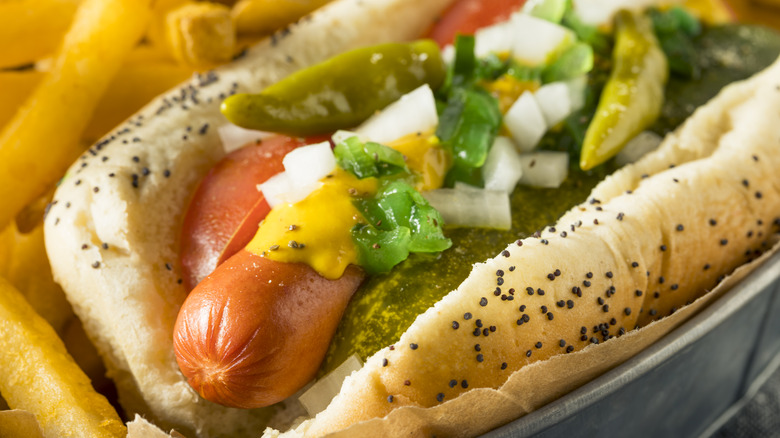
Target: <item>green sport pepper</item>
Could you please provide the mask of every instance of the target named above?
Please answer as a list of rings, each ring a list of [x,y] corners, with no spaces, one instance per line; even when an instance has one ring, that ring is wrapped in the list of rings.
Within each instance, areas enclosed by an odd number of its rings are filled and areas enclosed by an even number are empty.
[[[240,94],[229,97],[222,103],[221,112],[233,123],[241,127],[298,136],[306,136],[331,132],[335,130],[358,125],[378,110],[395,101],[403,95],[426,83],[435,89],[441,85],[445,76],[445,69],[438,46],[432,40],[422,40],[410,43],[391,43],[357,49],[336,56],[328,60],[295,73],[257,94]]]
[[[668,77],[668,67],[666,58],[655,37],[650,20],[644,16],[621,10],[616,17],[616,40],[613,56],[613,69],[602,93],[595,115],[586,133],[580,157],[580,168],[587,170],[601,164],[619,152],[628,141],[656,120],[660,113],[664,98],[664,87]]]

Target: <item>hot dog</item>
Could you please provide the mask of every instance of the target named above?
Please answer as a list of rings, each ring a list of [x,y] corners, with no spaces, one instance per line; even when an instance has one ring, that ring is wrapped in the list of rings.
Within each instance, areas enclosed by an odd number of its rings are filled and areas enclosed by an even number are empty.
[[[360,1],[350,0],[337,2],[259,44],[230,65],[197,75],[180,87],[156,99],[92,148],[72,167],[60,186],[45,222],[46,244],[55,277],[67,292],[67,296],[101,354],[118,389],[120,401],[129,417],[139,412],[163,428],[174,428],[190,436],[253,435],[266,424],[270,411],[229,409],[204,400],[187,384],[174,357],[172,332],[178,312],[187,295],[181,268],[177,263],[184,210],[200,179],[226,154],[219,140],[217,128],[226,122],[218,109],[224,97],[236,92],[262,89],[294,71],[350,49],[369,44],[412,39],[423,33],[448,1],[438,0],[420,3],[403,0]]]
[[[404,358],[400,356],[383,357],[375,356],[370,362],[366,369],[370,371],[361,372],[360,377],[354,379],[350,385],[348,385],[346,392],[339,400],[340,401],[348,400],[351,396],[350,391],[358,390],[361,388],[365,389],[368,388],[368,392],[372,393],[372,396],[366,399],[354,398],[352,402],[348,403],[344,403],[342,407],[338,409],[338,403],[334,403],[334,407],[327,412],[321,419],[314,423],[311,430],[318,430],[322,431],[327,430],[332,430],[336,427],[345,425],[357,420],[369,418],[374,415],[381,414],[388,412],[391,407],[397,406],[400,404],[415,404],[428,405],[435,404],[438,394],[434,391],[436,382],[431,381],[430,385],[417,386],[417,382],[428,379],[426,376],[434,376],[436,371],[429,367],[420,367],[420,374],[413,378],[415,385],[406,385],[404,380],[400,374],[394,375],[388,374],[388,377],[383,377],[378,381],[374,379],[377,375],[376,372],[376,368],[382,367],[383,359],[388,359],[388,362],[392,363],[405,361],[412,364],[411,367],[418,366],[420,363],[412,359]],[[435,329],[429,333],[425,328],[420,329],[420,325],[425,326],[427,323],[421,322],[422,323],[417,325],[411,330],[410,334],[404,336],[402,343],[408,343],[410,351],[403,354],[415,354],[410,352],[425,349],[423,348],[416,348],[418,347],[428,345],[414,337],[419,335],[420,338],[431,336],[430,333],[437,333],[441,331],[440,329]],[[493,271],[494,266],[494,262],[486,268],[482,269],[480,274],[475,277],[475,279],[471,280],[464,286],[464,290],[472,287],[474,290],[483,288],[480,285],[491,283],[491,294],[493,285],[496,280],[489,275],[485,275],[485,269],[490,270],[495,273],[497,270]],[[240,251],[236,254],[238,258],[234,261],[231,262],[232,258],[227,260],[228,266],[245,266],[250,260],[254,260],[254,257],[245,252]],[[58,212],[57,209],[52,210],[54,215],[49,218],[50,223],[55,222],[57,218],[67,217],[66,213]],[[632,317],[627,319],[635,318],[639,311],[635,308],[635,304],[625,305],[625,308],[632,308],[632,315],[625,315]],[[361,415],[355,415],[355,410],[361,410],[356,407],[362,403],[366,404],[362,407],[367,407]],[[393,396],[394,403],[401,402],[395,405],[388,407],[387,403],[390,396]],[[455,330],[452,326],[452,321],[447,321],[447,329],[451,330]],[[463,379],[472,382],[472,388],[475,382],[480,382],[479,378],[472,379]],[[486,342],[482,343],[480,348],[489,349],[489,343]],[[164,264],[158,261],[159,269],[164,274]],[[557,301],[547,303],[547,307],[552,308],[553,304],[557,307]],[[248,421],[244,422],[240,419],[235,422],[246,425],[251,423]],[[487,380],[482,383],[486,386],[491,386],[494,384]],[[491,326],[483,327],[488,330],[488,333],[496,333],[495,331],[491,331]],[[553,312],[559,321],[562,317],[557,312]],[[653,173],[660,173],[660,168],[653,168]],[[510,251],[510,255],[514,252],[514,248],[509,247],[506,251]],[[240,327],[235,333],[241,333],[245,329]],[[503,331],[505,327],[496,325],[497,329]],[[449,352],[442,350],[444,355],[451,355],[451,351]],[[506,270],[501,267],[496,268],[506,272],[509,270],[507,266]],[[167,280],[172,284],[176,281],[175,279]],[[462,304],[454,304],[455,308],[459,308]],[[414,388],[404,389],[405,386],[414,386]],[[287,391],[284,391],[274,394],[278,396]],[[447,393],[447,397],[453,396],[458,394],[453,394]],[[481,299],[477,301],[479,306],[486,307],[481,305]],[[447,300],[447,303],[452,303],[455,299]],[[728,238],[730,242],[735,243],[734,239]],[[283,305],[283,303],[276,302],[274,305]],[[545,341],[544,344],[546,349],[549,343]],[[395,391],[396,386],[401,388],[401,390]],[[615,218],[621,212],[615,212]],[[201,433],[206,434],[206,430],[201,430]],[[512,322],[516,325],[520,324],[513,320]],[[299,275],[307,275],[301,271]],[[412,343],[418,346],[416,347],[411,347]],[[606,283],[601,286],[608,288]],[[491,341],[497,336],[492,335]],[[504,260],[501,255],[498,260]],[[224,297],[230,297],[229,292]],[[495,375],[491,375],[490,379],[496,377]],[[545,238],[550,237],[551,241],[551,236],[544,235]],[[405,369],[393,367],[393,370],[398,369]],[[190,181],[188,186],[192,186],[192,182]],[[488,336],[481,332],[481,336]],[[132,175],[129,178],[132,184]],[[517,363],[521,363],[523,359],[522,358]],[[469,322],[474,318],[468,318]],[[383,351],[379,353],[387,353],[387,351]],[[535,359],[540,355],[537,355],[533,357]],[[503,363],[499,363],[499,369]],[[621,297],[620,300],[625,299],[625,297]],[[663,164],[665,165],[670,164],[665,162]],[[606,202],[606,198],[601,200]],[[497,374],[501,377],[501,372]],[[463,392],[459,388],[458,392]],[[298,268],[289,268],[293,270]],[[533,303],[539,305],[541,301],[538,303]],[[436,358],[441,356],[432,356]],[[550,321],[552,318],[547,317]],[[663,160],[659,160],[660,164]],[[680,163],[672,163],[676,165]],[[56,246],[56,242],[52,244]],[[515,300],[507,300],[511,302]],[[430,324],[426,327],[430,328]],[[473,348],[473,346],[469,346],[469,348]],[[229,395],[226,399],[230,399]],[[537,298],[540,295],[536,294]],[[473,306],[473,303],[468,304]],[[552,312],[547,312],[546,315]],[[463,325],[463,322],[458,323]],[[578,344],[578,347],[583,346]],[[739,228],[741,224],[736,227]],[[532,244],[528,244],[527,245],[532,246]],[[601,281],[607,281],[602,279],[601,279]],[[613,304],[613,311],[615,306]],[[616,307],[623,307],[622,305]],[[628,322],[626,326],[630,325]],[[628,187],[626,190],[630,190]],[[594,220],[599,218],[593,218]],[[150,251],[144,251],[148,253]],[[128,277],[122,277],[126,279]],[[491,295],[490,299],[493,299]],[[453,309],[449,309],[448,312]],[[211,410],[213,407],[209,407]],[[550,294],[547,295],[549,298]],[[728,268],[722,267],[724,269]],[[604,274],[606,277],[606,272]],[[555,294],[557,295],[557,290]],[[433,373],[428,372],[433,371]]]
[[[230,258],[192,292],[182,306],[174,330],[174,347],[179,365],[191,385],[205,398],[225,405],[244,408],[267,406],[284,400],[310,381],[316,373],[346,305],[364,276],[358,268],[350,268],[337,280],[327,280],[305,264],[275,262],[242,249]]]

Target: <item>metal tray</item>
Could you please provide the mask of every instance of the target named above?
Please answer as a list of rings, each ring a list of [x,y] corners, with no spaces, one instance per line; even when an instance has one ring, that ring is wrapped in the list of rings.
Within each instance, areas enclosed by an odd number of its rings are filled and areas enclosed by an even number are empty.
[[[608,437],[687,437],[708,436],[734,414],[735,407],[752,394],[780,365],[780,253],[777,253],[720,298],[684,324],[638,355],[582,387],[536,411],[486,434],[482,438],[599,436]]]

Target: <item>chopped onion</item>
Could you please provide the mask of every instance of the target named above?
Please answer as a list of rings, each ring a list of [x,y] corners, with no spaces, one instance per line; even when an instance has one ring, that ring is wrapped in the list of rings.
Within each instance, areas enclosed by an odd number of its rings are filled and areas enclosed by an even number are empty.
[[[397,101],[389,105],[379,113],[374,115],[361,125],[356,131],[359,135],[379,143],[386,143],[408,135],[420,132],[428,132],[436,128],[438,121],[438,117],[434,95],[429,85],[425,84],[403,96]]]
[[[352,131],[342,130],[338,130],[333,134],[331,138],[334,144],[337,145],[342,142],[352,137],[357,137],[364,142],[368,141],[364,137],[357,133]]]
[[[493,190],[511,193],[522,175],[522,170],[520,158],[512,141],[506,137],[497,137],[494,142],[489,152],[482,170],[486,190]]]
[[[423,195],[428,202],[441,213],[443,219],[447,225],[489,228],[506,229],[511,228],[511,210],[508,192],[467,188],[458,188],[454,189],[444,188],[423,192]]]
[[[270,207],[285,203],[293,204],[304,199],[315,190],[322,186],[322,183],[318,181],[307,185],[303,185],[294,182],[287,172],[282,172],[270,178],[264,183],[257,185],[257,189],[262,192]]]
[[[510,20],[484,27],[476,31],[475,36],[475,56],[478,58],[483,58],[491,53],[499,53],[497,54],[512,52],[514,38],[513,34],[514,30],[513,24]]]
[[[571,113],[578,111],[584,107],[585,101],[585,93],[587,85],[587,75],[583,75],[576,78],[570,79],[565,82],[569,89],[571,106]]]
[[[538,89],[534,95],[548,126],[554,126],[561,122],[572,112],[571,95],[569,86],[564,82],[554,82],[543,86]]]
[[[630,140],[616,156],[616,163],[621,166],[638,161],[641,157],[655,149],[660,145],[663,139],[662,137],[655,133],[650,131],[643,131]]]
[[[283,160],[285,171],[293,183],[297,186],[309,186],[330,174],[336,167],[336,160],[328,141],[316,144],[300,147],[293,150],[286,154]]]
[[[231,123],[228,123],[221,126],[217,129],[225,153],[229,153],[251,143],[255,143],[261,140],[271,137],[276,134],[263,131],[253,130],[242,128]]]
[[[532,92],[526,91],[521,96],[510,108],[504,117],[503,121],[521,152],[528,152],[534,149],[544,134],[547,130],[547,123],[540,107]]]
[[[320,180],[332,172],[336,167],[336,160],[328,141],[316,144],[300,147],[293,150],[286,154],[283,160],[285,171],[274,176],[256,187],[262,192],[271,208],[281,203],[295,203],[305,198],[312,192],[322,186]]]
[[[535,17],[544,19],[551,22],[558,23],[562,20],[567,8],[567,0],[529,0],[523,5],[522,12],[526,14],[529,14]]]
[[[509,20],[480,29],[475,34],[475,53],[478,59],[492,53],[511,53],[513,57],[526,64],[534,66],[543,64],[549,60],[552,55],[568,46],[576,40],[574,33],[564,27],[541,18],[516,12]]]
[[[525,185],[547,188],[558,188],[566,178],[568,174],[569,160],[569,156],[567,152],[539,151],[527,154],[522,154],[520,158],[522,165],[522,176],[519,183]]]
[[[455,50],[454,45],[448,43],[441,51],[441,57],[443,61],[446,65],[453,65],[455,58]]]
[[[512,24],[512,53],[515,58],[531,65],[538,65],[546,63],[553,54],[565,48],[576,40],[574,33],[567,28],[551,22],[525,14],[514,14],[510,20]]]
[[[314,417],[318,413],[324,410],[329,405],[331,401],[339,392],[345,379],[353,372],[358,370],[362,367],[362,363],[358,356],[354,354],[335,369],[320,379],[307,390],[299,396],[298,400],[306,410],[310,417]]]
[[[615,14],[621,9],[642,10],[654,5],[658,5],[662,3],[660,0],[573,0],[573,8],[583,23],[594,26],[605,25],[611,25]]]

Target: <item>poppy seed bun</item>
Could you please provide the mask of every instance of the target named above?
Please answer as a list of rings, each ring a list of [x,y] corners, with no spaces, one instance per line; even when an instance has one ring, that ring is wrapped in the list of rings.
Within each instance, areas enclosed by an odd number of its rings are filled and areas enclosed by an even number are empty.
[[[450,0],[430,0],[423,2],[408,0],[339,0],[257,45],[241,58],[224,67],[193,77],[190,81],[152,102],[85,153],[70,169],[57,190],[45,222],[46,245],[53,272],[106,363],[109,375],[116,382],[121,403],[130,416],[138,412],[165,428],[176,428],[190,436],[257,435],[266,422],[270,412],[229,409],[203,400],[188,385],[179,370],[173,353],[172,336],[176,316],[187,292],[181,284],[181,269],[178,262],[180,224],[188,201],[201,177],[224,155],[216,129],[226,122],[218,110],[224,97],[235,92],[256,92],[295,71],[352,48],[384,42],[412,39],[423,33]]]
[[[350,376],[328,408],[290,434],[319,436],[371,418],[380,417],[401,406],[432,407],[457,398],[460,394],[475,388],[499,388],[512,373],[525,365],[600,343],[666,315],[707,292],[726,275],[761,252],[780,223],[780,145],[780,62],[751,79],[728,87],[695,114],[655,152],[635,164],[623,168],[596,187],[590,200],[571,210],[557,224],[538,235],[509,245],[505,251],[485,263],[477,264],[462,285],[416,319],[398,342],[369,358],[363,368]]]

